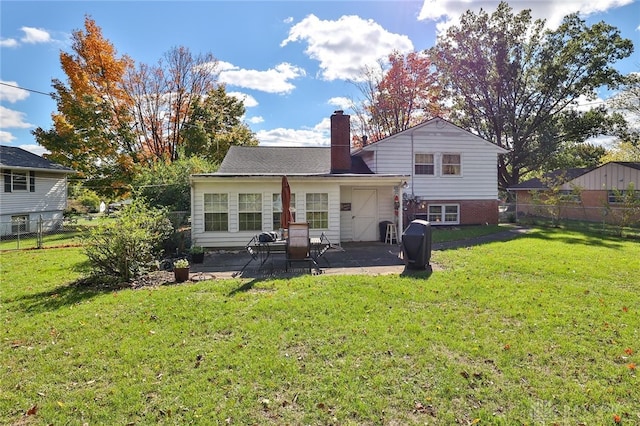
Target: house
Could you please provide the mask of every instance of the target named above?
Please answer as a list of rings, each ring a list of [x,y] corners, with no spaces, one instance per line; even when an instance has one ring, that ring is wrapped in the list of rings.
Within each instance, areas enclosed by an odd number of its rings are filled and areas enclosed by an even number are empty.
[[[44,158],[17,147],[0,145],[0,166],[3,183],[0,192],[0,236],[22,233],[35,232],[38,221],[42,220],[43,230],[48,231],[61,225],[67,201],[67,177],[73,170],[50,161]]]
[[[453,225],[498,224],[498,186],[497,182],[498,164],[498,155],[507,153],[508,151],[469,132],[441,118],[437,117],[411,128],[362,147],[353,154],[362,159],[374,174],[410,174],[405,191],[404,210],[404,223],[417,218],[428,220],[433,225]]]
[[[323,234],[333,243],[352,241],[374,241],[380,239],[379,223],[383,221],[396,222],[398,229],[402,229],[401,217],[396,216],[394,200],[402,198],[402,185],[408,177],[402,174],[373,174],[360,158],[350,155],[350,117],[337,110],[331,117],[331,147],[231,147],[216,173],[191,175],[191,189],[192,243],[206,247],[242,247],[254,236],[262,231],[279,231],[280,225],[282,176],[286,175],[291,189],[291,207],[294,221],[310,223],[310,237],[319,237]]]
[[[563,197],[559,207],[562,218],[567,219],[594,221],[602,221],[614,223],[619,220],[620,215],[625,207],[620,197],[629,189],[629,185],[633,184],[637,200],[640,199],[640,162],[623,162],[613,161],[595,168],[586,168],[555,170],[544,175],[542,179],[536,178],[511,186],[507,189],[515,194],[517,218],[529,215],[545,215],[545,210],[536,199],[541,199],[536,194],[554,189]]]
[[[497,223],[498,208],[497,169],[497,155],[507,151],[439,118],[428,121],[411,129],[368,145],[352,153],[350,147],[350,117],[337,110],[331,117],[331,146],[326,148],[262,147],[231,147],[217,173],[191,175],[192,242],[207,247],[243,247],[257,232],[279,230],[281,177],[286,174],[292,191],[291,207],[296,221],[310,222],[312,238],[325,234],[333,243],[384,240],[380,223],[393,222],[400,231],[406,222],[422,215],[434,224],[462,224]],[[403,198],[407,207],[401,208]]]

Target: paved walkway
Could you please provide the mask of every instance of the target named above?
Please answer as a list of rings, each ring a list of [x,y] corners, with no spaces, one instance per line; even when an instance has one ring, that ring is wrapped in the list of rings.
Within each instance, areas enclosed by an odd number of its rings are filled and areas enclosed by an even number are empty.
[[[402,247],[396,244],[391,245],[380,242],[369,242],[365,243],[344,243],[340,248],[328,250],[318,262],[323,275],[374,275],[410,273],[410,270],[405,270],[405,263],[402,257]],[[204,264],[191,264],[192,279],[208,279],[212,277],[219,278],[234,278],[251,258],[243,248],[236,250],[223,250],[208,252],[205,256]],[[276,277],[285,278],[309,273],[309,269],[297,267],[293,269],[287,268],[284,254],[273,254],[260,269],[258,261],[251,261],[242,274],[242,278],[259,278]],[[435,243],[431,246],[433,251],[444,250],[461,247],[473,246],[496,241],[506,241],[527,232],[527,228],[513,227],[514,228],[489,235],[462,240],[442,243]]]

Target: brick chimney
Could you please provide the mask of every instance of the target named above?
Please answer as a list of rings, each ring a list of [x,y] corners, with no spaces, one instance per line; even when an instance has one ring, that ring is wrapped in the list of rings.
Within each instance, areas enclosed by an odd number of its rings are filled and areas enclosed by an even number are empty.
[[[337,110],[331,116],[331,174],[344,173],[348,173],[351,169],[350,142],[350,115],[344,115],[342,110]]]

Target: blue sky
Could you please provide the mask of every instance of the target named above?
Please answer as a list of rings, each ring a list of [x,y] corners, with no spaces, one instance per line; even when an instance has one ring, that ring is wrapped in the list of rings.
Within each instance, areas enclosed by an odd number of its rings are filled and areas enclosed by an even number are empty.
[[[351,81],[358,79],[364,65],[371,65],[394,49],[403,52],[423,50],[434,45],[437,33],[456,20],[466,9],[494,11],[498,1],[444,0],[402,1],[130,1],[2,1],[0,7],[0,143],[25,148],[40,155],[44,150],[36,144],[30,131],[37,127],[49,129],[56,104],[50,97],[35,92],[52,92],[51,79],[66,79],[59,62],[60,50],[70,51],[70,33],[83,28],[85,15],[90,15],[120,55],[128,55],[138,63],[154,64],[173,47],[186,46],[195,54],[210,52],[217,58],[221,81],[226,83],[228,92],[243,98],[247,109],[245,120],[263,145],[296,146],[319,146],[329,144],[329,117],[334,110],[343,109],[349,114],[348,100],[359,98],[359,91]],[[640,0],[511,0],[510,5],[517,11],[530,7],[535,18],[547,18],[548,25],[554,28],[567,13],[580,12],[589,24],[603,20],[619,28],[623,37],[632,39],[637,49],[632,57],[618,63],[617,67],[624,73],[640,71]],[[19,86],[33,91],[18,90],[8,86]]]

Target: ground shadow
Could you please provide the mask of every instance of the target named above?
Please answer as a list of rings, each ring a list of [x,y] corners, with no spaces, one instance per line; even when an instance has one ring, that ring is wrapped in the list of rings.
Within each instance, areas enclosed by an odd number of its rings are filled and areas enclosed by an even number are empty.
[[[422,269],[413,269],[405,267],[400,276],[405,277],[417,278],[424,279],[428,279],[433,275],[433,270],[431,266],[426,267],[428,268]]]
[[[570,232],[577,232],[581,234],[583,238],[574,237],[565,235],[557,235],[560,233],[566,231],[560,228],[545,228],[545,232],[538,232],[527,234],[527,238],[532,238],[549,241],[559,241],[568,244],[576,244],[594,246],[606,248],[618,249],[622,247],[621,241],[625,238],[606,235],[606,236],[594,234],[590,232],[583,232],[572,230]]]
[[[18,304],[23,312],[34,314],[52,311],[65,307],[77,304],[103,294],[115,291],[123,288],[123,286],[113,285],[97,285],[86,279],[81,279],[71,283],[59,286],[51,290],[25,295],[14,299],[14,302]]]

